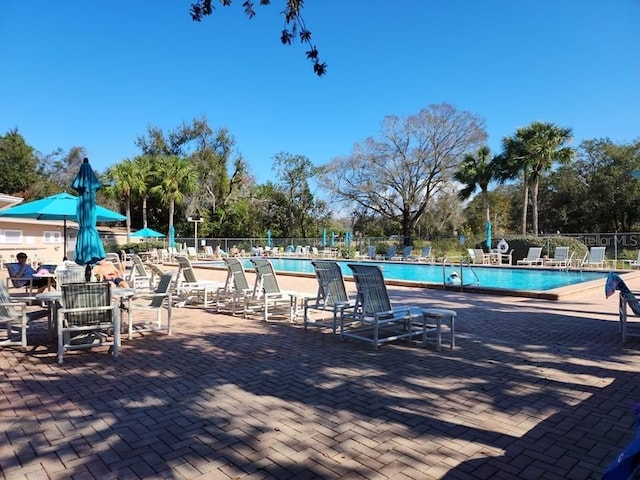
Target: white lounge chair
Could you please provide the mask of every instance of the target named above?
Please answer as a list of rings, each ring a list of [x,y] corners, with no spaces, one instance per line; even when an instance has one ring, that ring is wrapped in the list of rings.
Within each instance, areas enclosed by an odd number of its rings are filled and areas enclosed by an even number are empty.
[[[625,262],[629,263],[629,268],[632,269],[640,267],[640,250],[638,250],[637,258],[634,260],[625,260]]]
[[[318,282],[318,294],[314,297],[307,297],[304,301],[304,328],[306,329],[310,326],[331,328],[333,333],[337,333],[338,320],[342,315],[345,309],[351,308],[355,305],[355,301],[349,298],[340,266],[335,261],[323,260],[316,260],[312,262]],[[310,311],[322,314],[322,318],[318,318],[317,314],[311,318]],[[330,318],[325,318],[326,312],[330,314]]]
[[[591,247],[589,251],[582,260],[581,267],[596,268],[604,268],[606,261],[605,255],[606,255],[606,247]]]
[[[490,264],[490,255],[486,253],[481,249],[467,249],[469,258],[472,264]]]
[[[541,257],[542,247],[530,247],[526,258],[517,261],[517,265],[523,265],[527,266],[538,265],[543,265],[543,260]]]
[[[568,267],[571,262],[573,254],[569,252],[569,247],[563,246],[559,246],[555,248],[555,249],[553,258],[544,261],[544,266],[555,267]]]
[[[415,260],[422,262],[434,263],[434,259],[432,255],[432,247],[430,246],[424,246],[421,251],[420,255],[415,258]]]
[[[420,337],[425,344],[427,333],[435,330],[440,339],[439,327],[427,326],[426,318],[421,307],[415,306],[392,307],[381,270],[378,266],[369,264],[347,264],[353,273],[357,291],[354,309],[345,310],[341,316],[340,327],[340,338],[347,338],[366,342],[372,345],[376,350],[382,344],[402,339],[410,340],[414,337]]]
[[[201,301],[205,309],[208,308],[213,300],[214,295],[218,288],[224,287],[222,283],[216,281],[204,280],[198,280],[190,260],[185,256],[177,255],[176,259],[179,265],[178,278],[176,290],[178,297],[177,306],[183,306],[192,301]]]

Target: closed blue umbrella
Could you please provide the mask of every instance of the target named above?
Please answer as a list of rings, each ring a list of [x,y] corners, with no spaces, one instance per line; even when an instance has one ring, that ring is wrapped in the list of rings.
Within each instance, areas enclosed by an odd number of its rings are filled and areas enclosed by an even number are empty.
[[[492,243],[492,226],[490,221],[487,221],[485,225],[486,240],[486,244],[487,248],[491,249]]]
[[[267,231],[267,236],[266,245],[270,247],[272,246],[271,243],[271,237],[272,233],[270,229],[268,230]]]
[[[171,225],[169,229],[169,247],[175,248],[176,247],[175,234],[175,229],[173,225]]]
[[[106,257],[106,254],[96,226],[97,219],[95,198],[97,190],[102,187],[89,163],[88,158],[84,158],[83,162],[78,173],[72,183],[72,188],[78,192],[77,219],[79,226],[79,230],[75,252],[75,262],[81,265],[89,265],[94,264]]]
[[[335,233],[333,232],[331,232],[330,242],[330,246],[333,247],[335,244]]]
[[[322,247],[326,247],[327,241],[327,232],[326,228],[323,228],[322,237]]]
[[[350,249],[351,237],[351,232],[349,231],[348,230],[345,234],[345,244],[347,249]]]

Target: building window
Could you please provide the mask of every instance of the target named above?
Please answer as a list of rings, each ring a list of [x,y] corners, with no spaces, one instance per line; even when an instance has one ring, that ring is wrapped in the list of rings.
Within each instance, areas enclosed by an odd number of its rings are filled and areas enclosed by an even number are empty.
[[[1,231],[0,236],[0,243],[7,244],[23,244],[23,237],[22,230],[8,230],[6,229]]]
[[[61,235],[59,231],[44,231],[43,233],[44,239],[44,243],[47,244],[57,244],[61,243]]]

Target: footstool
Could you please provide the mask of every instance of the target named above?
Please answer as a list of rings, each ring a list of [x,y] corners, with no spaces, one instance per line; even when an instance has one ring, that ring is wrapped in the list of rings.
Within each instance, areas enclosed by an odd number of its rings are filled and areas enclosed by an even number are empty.
[[[424,318],[424,323],[423,344],[426,344],[428,318],[435,320],[436,326],[436,350],[441,352],[441,345],[442,341],[441,336],[442,319],[448,319],[450,331],[450,346],[452,350],[455,346],[455,319],[457,315],[455,311],[446,309],[436,308],[427,308],[421,310]]]

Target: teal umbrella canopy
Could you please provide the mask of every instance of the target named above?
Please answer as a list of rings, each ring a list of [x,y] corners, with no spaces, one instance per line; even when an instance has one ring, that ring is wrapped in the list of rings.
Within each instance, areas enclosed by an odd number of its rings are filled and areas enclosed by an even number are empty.
[[[137,231],[131,234],[130,237],[135,238],[161,238],[165,237],[165,235],[157,231],[147,227]]]
[[[0,216],[16,218],[31,218],[41,220],[64,220],[64,249],[65,255],[67,250],[67,228],[66,224],[67,220],[78,221],[77,215],[78,197],[63,192],[41,199],[17,205],[0,211]],[[109,222],[124,221],[126,217],[117,212],[105,208],[100,206],[96,206],[96,213],[97,221],[102,222]]]
[[[97,221],[96,204],[95,199],[96,191],[102,187],[89,163],[88,159],[85,158],[71,186],[79,193],[77,204],[77,221],[79,225],[79,230],[75,252],[75,262],[81,265],[88,265],[95,264],[106,257],[105,251],[96,226]]]

